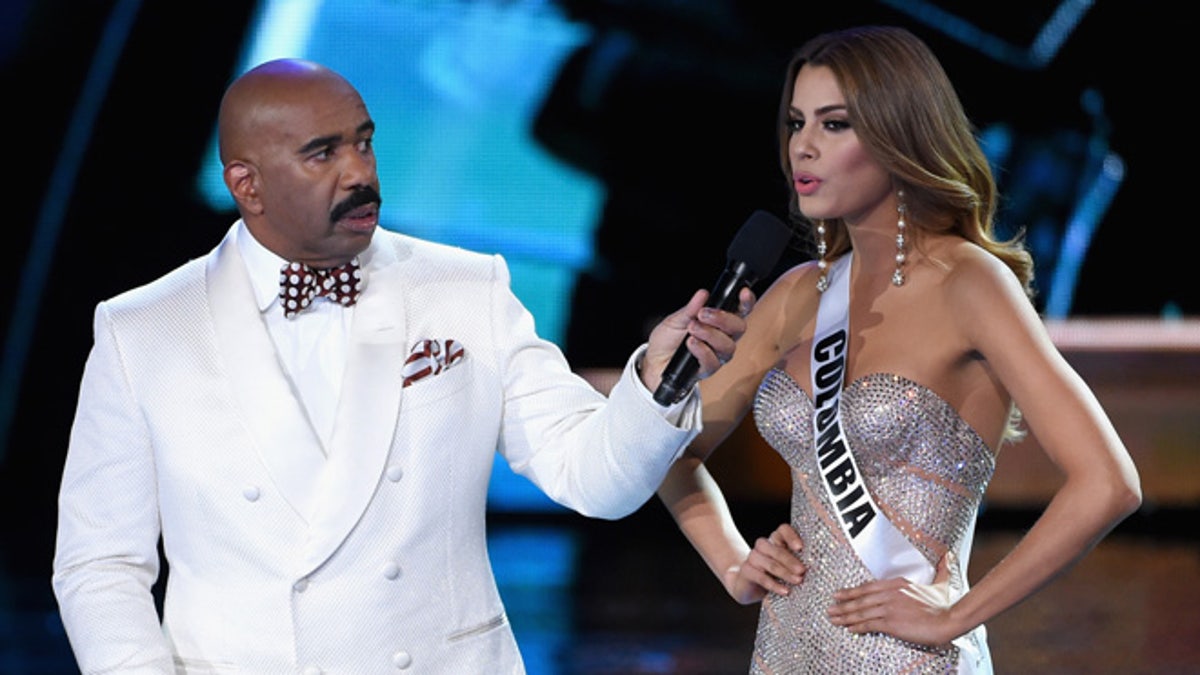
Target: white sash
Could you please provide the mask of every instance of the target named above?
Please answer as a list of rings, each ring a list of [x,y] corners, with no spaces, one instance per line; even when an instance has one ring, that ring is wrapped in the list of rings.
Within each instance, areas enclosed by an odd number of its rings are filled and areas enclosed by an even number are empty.
[[[829,286],[820,299],[810,365],[814,406],[814,444],[823,484],[836,511],[843,530],[860,559],[876,579],[903,577],[916,584],[932,585],[936,570],[899,530],[883,514],[864,485],[852,452],[845,437],[840,418],[840,396],[843,385],[847,347],[851,253],[847,253],[828,267]],[[992,665],[986,643],[986,628],[981,625],[972,631],[954,640],[953,644],[959,648],[958,675],[991,675]],[[947,606],[958,598],[926,598],[926,602],[938,602]]]
[[[864,483],[843,430],[840,418],[840,396],[844,381],[845,357],[848,344],[848,321],[851,253],[847,253],[830,265],[827,271],[830,285],[822,294],[818,310],[811,362],[812,387],[814,406],[814,444],[824,485],[846,535],[861,560],[876,579],[903,577],[914,583],[928,584],[933,581],[935,569],[901,532],[894,527],[874,502]]]

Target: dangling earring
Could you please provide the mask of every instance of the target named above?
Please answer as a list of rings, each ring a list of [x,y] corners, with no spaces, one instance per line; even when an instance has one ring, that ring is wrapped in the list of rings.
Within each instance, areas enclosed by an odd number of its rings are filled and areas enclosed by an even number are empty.
[[[825,223],[822,221],[817,224],[818,243],[817,241],[818,267],[821,273],[816,286],[819,292],[823,292],[827,290],[829,286],[828,271],[828,263],[825,257],[827,252],[827,245],[825,237],[826,233]]]
[[[905,280],[902,268],[906,260],[906,244],[905,239],[906,227],[905,216],[906,208],[903,202],[903,190],[897,192],[898,202],[897,208],[898,212],[898,220],[897,224],[898,230],[896,237],[897,252],[895,257],[896,267],[892,279],[893,285],[898,287],[903,285]]]

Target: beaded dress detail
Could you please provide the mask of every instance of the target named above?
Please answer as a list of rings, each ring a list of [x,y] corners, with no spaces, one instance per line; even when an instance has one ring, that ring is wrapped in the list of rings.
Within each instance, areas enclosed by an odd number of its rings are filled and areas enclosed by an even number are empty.
[[[826,611],[836,590],[873,579],[849,543],[823,485],[813,446],[813,405],[807,394],[785,371],[770,370],[757,392],[753,410],[760,435],[787,461],[793,476],[791,523],[805,541],[801,556],[808,569],[805,579],[787,596],[768,594],[761,606],[751,673],[769,675],[816,673],[955,673],[958,667],[959,648],[932,649],[878,634],[856,635],[827,621]],[[994,453],[948,403],[929,389],[897,375],[871,374],[849,383],[840,396],[843,429],[867,488],[884,514],[934,566],[946,550],[955,551],[959,563],[951,566],[952,597],[959,597],[967,588],[965,574],[977,513],[995,466]],[[987,653],[981,629],[967,636],[975,642],[971,651]]]

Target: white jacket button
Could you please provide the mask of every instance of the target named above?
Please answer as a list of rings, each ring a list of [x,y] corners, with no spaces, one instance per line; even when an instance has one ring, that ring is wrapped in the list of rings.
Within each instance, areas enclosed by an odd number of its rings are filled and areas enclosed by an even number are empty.
[[[401,570],[398,564],[391,562],[387,562],[382,568],[382,575],[389,580],[395,580],[400,576]]]
[[[395,464],[387,467],[386,471],[386,475],[389,480],[393,482],[398,482],[402,477],[404,472],[400,465]]]
[[[304,578],[306,579],[301,579],[296,582],[293,587],[296,592],[301,593],[306,591],[308,587],[308,579]]]
[[[412,662],[411,655],[405,651],[398,651],[393,656],[393,664],[399,669],[406,669],[410,667]]]
[[[258,500],[260,496],[260,491],[258,487],[253,485],[247,485],[243,487],[242,494],[247,501],[254,502]]]

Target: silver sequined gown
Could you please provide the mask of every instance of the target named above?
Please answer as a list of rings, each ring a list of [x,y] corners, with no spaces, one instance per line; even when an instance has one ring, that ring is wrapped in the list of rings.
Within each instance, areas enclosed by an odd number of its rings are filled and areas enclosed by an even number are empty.
[[[825,490],[813,451],[812,404],[806,392],[783,370],[771,370],[764,379],[755,400],[754,415],[760,434],[789,464],[793,477],[791,522],[804,540],[802,558],[808,568],[805,580],[787,596],[767,595],[761,607],[751,673],[776,675],[850,673],[956,673],[960,650],[932,651],[884,635],[856,635],[827,621],[826,613],[833,591],[871,580],[871,576],[850,547]],[[923,386],[898,376],[874,373],[846,385],[841,397],[841,420],[864,482],[883,513],[935,565],[943,550],[954,550],[960,559],[950,581],[956,597],[965,589],[965,573],[978,508],[994,468],[994,456],[988,447],[947,402]],[[968,636],[977,650],[986,654],[982,629]]]

